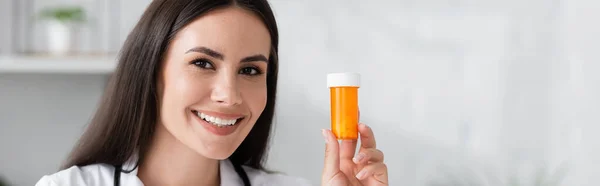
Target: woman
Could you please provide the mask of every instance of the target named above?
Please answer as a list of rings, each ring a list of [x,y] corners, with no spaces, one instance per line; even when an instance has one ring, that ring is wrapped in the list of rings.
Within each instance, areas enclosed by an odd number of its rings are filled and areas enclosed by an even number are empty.
[[[125,42],[119,58],[119,64],[113,76],[98,110],[90,125],[74,149],[62,171],[41,178],[37,185],[227,185],[309,185],[306,180],[266,171],[263,164],[270,133],[274,111],[277,80],[277,66],[278,32],[273,14],[266,0],[153,0]],[[360,124],[361,145],[358,156],[354,156],[357,141],[345,141],[340,144],[329,130],[322,130],[326,141],[326,154],[321,185],[387,185],[387,170],[383,162],[383,154],[375,148],[375,142],[370,128]]]

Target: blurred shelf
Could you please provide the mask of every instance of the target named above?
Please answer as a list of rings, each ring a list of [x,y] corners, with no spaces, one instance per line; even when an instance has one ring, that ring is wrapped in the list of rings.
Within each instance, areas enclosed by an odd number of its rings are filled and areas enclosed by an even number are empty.
[[[116,56],[104,55],[82,55],[60,56],[61,57],[42,55],[21,55],[23,56],[16,55],[12,56],[0,56],[0,73],[39,73],[62,74],[109,74],[113,72],[117,65]]]

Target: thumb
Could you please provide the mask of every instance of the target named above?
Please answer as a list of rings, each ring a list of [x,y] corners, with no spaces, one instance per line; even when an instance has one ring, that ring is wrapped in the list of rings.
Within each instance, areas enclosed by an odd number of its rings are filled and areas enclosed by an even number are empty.
[[[326,144],[325,154],[324,167],[322,176],[322,180],[325,181],[330,179],[334,176],[340,171],[339,166],[340,168],[339,146],[337,139],[336,139],[331,131],[326,129],[322,129],[322,133],[324,138],[325,138]]]

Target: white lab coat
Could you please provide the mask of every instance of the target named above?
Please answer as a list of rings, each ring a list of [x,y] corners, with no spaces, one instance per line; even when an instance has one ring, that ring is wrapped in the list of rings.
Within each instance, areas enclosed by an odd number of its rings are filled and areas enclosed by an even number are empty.
[[[74,166],[50,175],[43,176],[34,186],[111,186],[114,182],[114,166],[105,164],[94,164],[80,167]],[[306,179],[279,174],[268,173],[248,167],[242,165],[248,176],[252,186],[309,186],[310,184]],[[243,182],[233,167],[229,160],[222,160],[220,163],[220,175],[221,186],[243,186]],[[120,176],[120,185],[125,186],[142,186],[144,185],[137,176],[138,168],[129,173],[122,172]],[[135,167],[134,162],[130,160],[121,168],[124,170],[131,170]]]

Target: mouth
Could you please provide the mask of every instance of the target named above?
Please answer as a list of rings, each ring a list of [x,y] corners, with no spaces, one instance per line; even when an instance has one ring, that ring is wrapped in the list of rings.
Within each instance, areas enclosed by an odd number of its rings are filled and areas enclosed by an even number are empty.
[[[192,113],[200,119],[204,121],[209,124],[213,125],[220,128],[231,127],[238,125],[244,118],[245,117],[237,116],[224,116],[226,117],[220,116],[214,116],[217,114],[210,114],[195,110],[192,110]]]

